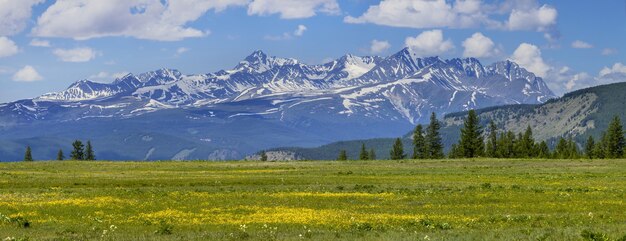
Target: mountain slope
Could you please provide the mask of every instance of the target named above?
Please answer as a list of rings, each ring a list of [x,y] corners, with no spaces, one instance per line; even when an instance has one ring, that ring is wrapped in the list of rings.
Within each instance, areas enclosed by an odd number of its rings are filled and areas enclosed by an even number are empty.
[[[530,125],[533,130],[533,135],[537,141],[546,140],[550,145],[554,146],[559,137],[571,137],[582,147],[589,135],[599,138],[615,115],[620,117],[624,125],[626,125],[626,110],[622,107],[626,105],[626,83],[618,83],[579,90],[566,94],[560,98],[551,100],[543,104],[530,105],[524,104],[490,107],[477,110],[483,126],[487,126],[489,121],[493,120],[500,130],[510,130],[517,133],[525,131],[526,127]],[[375,148],[379,158],[387,158],[389,150],[394,140],[393,138],[370,139],[345,141],[332,143],[312,148],[304,148],[290,147],[269,149],[279,151],[291,151],[306,159],[323,159],[330,160],[335,159],[339,150],[346,150],[352,158],[357,157],[362,144],[366,144],[370,148]],[[442,136],[447,149],[453,143],[458,141],[460,129],[467,112],[459,112],[446,115],[442,120]],[[410,133],[406,133],[403,139],[406,153],[412,153]]]
[[[555,97],[541,79],[510,61],[497,62],[486,67],[474,58],[444,60],[437,57],[418,58],[410,49],[404,49],[388,57],[346,55],[324,64],[308,65],[295,59],[272,57],[260,51],[255,51],[229,70],[221,70],[213,73],[189,75],[170,69],[161,69],[137,75],[129,74],[108,84],[84,80],[78,81],[62,91],[0,105],[0,141],[6,144],[0,147],[0,160],[16,160],[21,158],[20,146],[31,144],[35,155],[48,156],[63,146],[47,146],[43,140],[56,139],[55,143],[69,143],[76,138],[91,139],[98,147],[96,154],[105,159],[236,159],[261,149],[290,145],[313,146],[340,140],[398,136],[417,123],[423,123],[432,111],[440,115],[476,108],[519,103],[536,104]]]

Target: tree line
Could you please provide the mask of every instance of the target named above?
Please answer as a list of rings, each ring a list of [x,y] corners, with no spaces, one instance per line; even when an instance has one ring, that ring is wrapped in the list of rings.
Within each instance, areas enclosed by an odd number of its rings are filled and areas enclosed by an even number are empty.
[[[87,141],[86,146],[79,140],[75,140],[72,144],[72,150],[70,154],[70,160],[86,160],[91,161],[96,160],[95,152],[92,145],[90,141]],[[32,154],[32,150],[30,146],[27,146],[25,152],[24,161],[34,161]],[[57,153],[56,160],[65,160],[65,154],[61,148]]]
[[[536,141],[533,136],[533,131],[529,124],[524,132],[516,133],[505,130],[499,130],[492,120],[488,124],[486,133],[475,110],[470,110],[464,119],[460,134],[459,141],[451,146],[447,156],[451,158],[472,158],[477,157],[500,158],[541,158],[570,159],[587,158],[591,159],[614,158],[626,158],[624,150],[626,146],[623,128],[619,116],[614,116],[607,129],[602,133],[601,137],[597,142],[590,134],[583,148],[579,148],[576,142],[571,138],[560,137],[553,151],[546,141]],[[420,124],[416,126],[412,134],[412,142],[413,146],[412,159],[441,159],[445,158],[440,130],[441,124],[432,112],[429,125],[425,127]],[[407,158],[401,138],[396,138],[390,152],[390,160],[398,160]],[[371,149],[369,156],[363,143],[359,160],[375,160],[370,156],[375,156],[374,149]],[[345,150],[340,150],[338,160],[347,160],[348,158]]]

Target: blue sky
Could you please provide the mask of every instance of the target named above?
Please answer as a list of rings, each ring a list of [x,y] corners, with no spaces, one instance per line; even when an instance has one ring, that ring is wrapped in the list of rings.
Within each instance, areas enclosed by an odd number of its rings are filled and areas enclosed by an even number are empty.
[[[187,74],[206,73],[231,68],[253,51],[259,49],[271,55],[296,58],[306,63],[317,64],[347,54],[388,56],[407,46],[424,56],[437,55],[444,58],[477,57],[485,64],[509,58],[541,76],[557,94],[589,86],[626,80],[626,48],[626,0],[543,1],[539,0],[510,0],[490,1],[468,0],[412,0],[194,0],[19,0],[0,0],[0,102],[35,97],[44,93],[62,90],[75,81],[88,78],[100,82],[112,82],[115,77],[129,72],[140,73],[164,67],[177,69]]]

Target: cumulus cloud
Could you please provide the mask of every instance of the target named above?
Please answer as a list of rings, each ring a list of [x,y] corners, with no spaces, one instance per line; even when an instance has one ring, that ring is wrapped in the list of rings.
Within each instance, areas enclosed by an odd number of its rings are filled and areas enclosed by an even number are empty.
[[[258,15],[263,16],[275,14],[279,14],[281,19],[291,19],[306,18],[315,16],[317,12],[328,14],[339,14],[340,10],[339,5],[336,0],[254,0],[249,5],[247,11],[248,15]]]
[[[146,0],[112,0],[102,1],[80,0],[57,0],[38,18],[36,27],[31,31],[33,35],[41,37],[65,37],[80,40],[109,36],[124,36],[144,39],[166,41],[174,41],[186,38],[206,36],[208,32],[189,27],[186,25],[194,21],[207,12],[211,10],[218,12],[223,10],[230,6],[241,6],[247,4],[249,0],[224,0],[214,1],[198,0],[176,1]]]
[[[616,63],[611,67],[605,67],[599,72],[599,76],[606,76],[614,74],[626,74],[626,65],[625,65],[621,63]]]
[[[38,47],[51,47],[51,46],[50,42],[46,40],[42,40],[38,39],[34,38],[36,39],[32,39],[29,45],[31,46]]]
[[[378,54],[386,51],[387,50],[391,47],[391,44],[387,41],[380,41],[375,39],[371,41],[370,52],[370,53],[374,54]]]
[[[431,30],[429,31],[425,31],[415,37],[406,37],[405,42],[406,46],[410,48],[417,56],[430,56],[443,54],[453,49],[454,49],[454,45],[450,39],[444,40],[443,34],[441,30]]]
[[[25,28],[27,23],[30,19],[32,11],[32,7],[40,3],[44,2],[44,0],[0,0],[0,36],[7,36],[16,34],[20,32]]]
[[[558,93],[567,92],[575,90],[594,86],[626,81],[626,65],[618,62],[610,66],[603,67],[596,76],[594,76],[585,72],[578,72],[573,70],[566,66],[560,68],[559,71],[551,71],[548,78],[551,82],[547,82],[553,90]]]
[[[13,76],[13,80],[15,81],[22,82],[30,82],[42,80],[43,78],[35,69],[35,68],[29,65],[26,65],[21,69],[16,72]]]
[[[6,37],[0,37],[0,58],[5,57],[11,56],[19,52],[19,49],[15,43],[16,42],[14,42]]]
[[[57,56],[61,61],[66,62],[87,62],[95,58],[98,54],[96,51],[90,48],[76,48],[72,49],[54,49],[53,54]]]
[[[467,57],[486,58],[495,56],[500,55],[501,51],[491,39],[485,36],[482,33],[478,32],[465,40],[464,40],[462,44],[464,48],[463,56]]]
[[[572,42],[571,46],[573,47],[571,48],[584,49],[593,48],[593,45],[590,44],[586,42],[579,40],[575,40],[577,41]]]
[[[303,25],[298,25],[297,29],[294,31],[294,35],[297,36],[302,36],[307,29],[307,27]]]
[[[546,77],[551,68],[551,67],[543,61],[541,50],[536,46],[531,44],[525,43],[521,43],[510,58],[521,66],[532,72],[536,75],[540,77]]]
[[[303,25],[298,25],[296,29],[292,33],[286,32],[280,35],[266,35],[264,38],[267,40],[279,41],[282,40],[290,40],[294,38],[295,37],[300,37],[304,35],[304,33],[307,29],[307,27]]]
[[[358,17],[348,16],[344,18],[344,22],[351,23],[370,23],[387,26],[417,28],[471,28],[486,27],[491,29],[512,30],[526,30],[543,32],[547,39],[558,39],[558,31],[556,27],[556,21],[558,14],[556,9],[548,5],[539,6],[536,0],[520,1],[503,1],[500,5],[484,3],[480,0],[458,0],[451,2],[444,0],[383,0],[376,5],[370,6],[367,11]]]

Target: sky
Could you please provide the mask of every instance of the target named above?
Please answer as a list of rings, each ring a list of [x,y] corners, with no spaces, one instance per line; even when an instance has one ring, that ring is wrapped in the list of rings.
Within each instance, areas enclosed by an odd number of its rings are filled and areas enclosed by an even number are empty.
[[[485,65],[509,58],[543,78],[551,89],[558,95],[581,88],[626,80],[626,0],[569,0],[553,1],[529,0],[213,0],[0,0],[0,103],[35,97],[45,93],[63,90],[77,80],[86,79],[107,83],[128,73],[136,74],[163,68],[177,69],[186,74],[208,73],[231,68],[256,49],[273,56],[295,58],[307,64],[319,64],[348,54],[389,56],[407,46],[421,56],[439,56],[443,58],[476,57]]]

